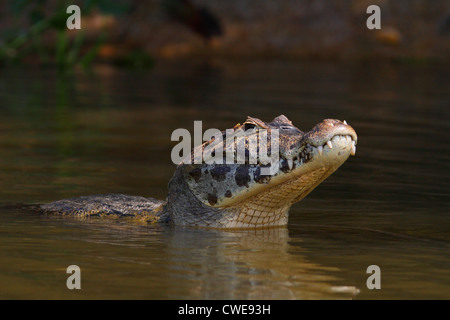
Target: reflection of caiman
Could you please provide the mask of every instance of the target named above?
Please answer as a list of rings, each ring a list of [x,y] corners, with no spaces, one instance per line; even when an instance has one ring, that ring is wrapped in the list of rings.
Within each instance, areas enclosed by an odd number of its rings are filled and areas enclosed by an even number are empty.
[[[294,126],[285,116],[281,115],[269,123],[250,117],[243,124],[233,128],[237,138],[239,132],[246,132],[235,140],[234,150],[238,150],[239,139],[245,139],[245,163],[223,164],[194,164],[180,163],[177,168],[169,184],[169,192],[166,202],[149,198],[112,194],[88,196],[58,201],[41,206],[45,212],[84,217],[97,216],[135,217],[151,222],[170,222],[176,225],[184,225],[220,228],[248,228],[287,225],[289,207],[303,198],[347,160],[348,156],[355,155],[357,136],[352,127],[338,120],[327,119],[316,125],[311,131],[304,133]],[[272,129],[279,129],[279,164],[274,164],[276,169],[274,175],[263,175],[261,171],[266,165],[249,161],[250,148],[255,147],[248,141],[258,141],[250,137],[265,131],[269,137]],[[208,146],[215,151],[218,144],[226,142],[224,134],[224,139],[214,139],[202,145],[204,150]],[[269,155],[271,149],[270,138],[258,140],[265,142]]]

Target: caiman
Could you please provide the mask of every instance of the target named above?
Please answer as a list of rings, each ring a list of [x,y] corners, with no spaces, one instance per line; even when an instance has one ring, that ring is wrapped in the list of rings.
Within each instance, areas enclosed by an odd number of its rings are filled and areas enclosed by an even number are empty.
[[[238,144],[238,136],[245,140],[245,152],[247,156],[251,145],[249,137],[265,130],[269,133],[278,128],[278,137],[279,155],[277,163],[269,165],[276,169],[269,174],[262,174],[262,169],[267,168],[268,164],[249,162],[248,156],[242,161],[230,164],[211,163],[188,161],[193,159],[194,151],[183,161],[178,164],[175,172],[168,186],[169,192],[165,201],[145,197],[111,194],[86,196],[58,201],[40,206],[45,213],[68,215],[79,217],[105,216],[138,218],[150,222],[166,222],[176,225],[218,228],[256,228],[287,225],[289,208],[306,196],[356,152],[357,136],[353,128],[344,121],[326,119],[314,126],[311,131],[305,133],[295,127],[287,117],[281,115],[267,123],[256,118],[248,117],[244,123],[233,128],[235,133],[245,132],[245,136],[237,135],[234,143]],[[214,142],[214,138],[202,145],[202,150]],[[269,155],[272,147],[268,138],[266,148]]]

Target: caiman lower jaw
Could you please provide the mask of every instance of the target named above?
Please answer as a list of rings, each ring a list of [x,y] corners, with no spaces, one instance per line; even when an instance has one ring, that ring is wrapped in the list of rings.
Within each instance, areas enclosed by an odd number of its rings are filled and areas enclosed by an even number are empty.
[[[236,217],[230,221],[222,227],[226,228],[261,228],[287,225],[289,210],[292,204],[299,201],[309,194],[312,190],[334,171],[326,168],[320,168],[288,180],[257,194],[234,206],[224,209],[230,212]]]

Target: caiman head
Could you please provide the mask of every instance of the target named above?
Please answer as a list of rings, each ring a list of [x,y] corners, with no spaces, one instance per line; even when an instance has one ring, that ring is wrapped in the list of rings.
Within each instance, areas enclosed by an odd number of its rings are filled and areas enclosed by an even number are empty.
[[[206,156],[201,163],[196,164],[194,160],[194,152],[179,165],[169,185],[168,207],[171,219],[178,225],[189,225],[208,226],[218,228],[252,228],[283,225],[287,224],[289,207],[302,199],[346,161],[350,155],[355,155],[356,150],[357,136],[353,128],[344,121],[326,119],[319,123],[310,131],[305,133],[295,127],[287,117],[280,115],[268,123],[255,118],[250,117],[241,125],[235,126],[232,131],[223,131],[221,137],[215,137],[201,146],[200,150],[213,150],[211,154],[222,160],[212,164]],[[259,157],[261,150],[266,150],[268,155],[273,156],[269,162],[263,163]],[[225,160],[230,154],[234,156],[234,163]],[[238,150],[244,150],[243,156],[237,156]],[[224,150],[220,157],[215,153]],[[280,150],[276,152],[276,141]],[[255,163],[254,154],[258,155]]]

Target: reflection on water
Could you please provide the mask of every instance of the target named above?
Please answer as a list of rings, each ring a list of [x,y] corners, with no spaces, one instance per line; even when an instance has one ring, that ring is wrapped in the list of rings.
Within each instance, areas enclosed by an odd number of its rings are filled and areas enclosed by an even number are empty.
[[[46,297],[83,298],[94,298],[100,295],[106,298],[114,298],[118,295],[126,298],[177,299],[188,297],[194,299],[287,299],[348,298],[358,293],[358,288],[332,285],[337,282],[336,268],[324,266],[308,260],[301,245],[301,240],[290,237],[287,227],[261,230],[223,231],[163,226],[147,226],[107,221],[76,221],[54,217],[28,217],[16,212],[15,223],[7,223],[9,231],[4,233],[2,243],[4,267],[0,281],[13,283],[4,292],[6,298],[32,297],[42,294]],[[78,295],[64,288],[66,263],[80,265],[82,272],[82,290]],[[21,253],[14,253],[18,246]],[[24,228],[28,236],[23,237]]]
[[[193,131],[193,120],[203,120],[203,128],[228,128],[250,116],[268,120],[282,113],[305,131],[324,118],[346,119],[358,133],[358,153],[309,196],[291,209],[288,227],[263,230],[226,231],[139,225],[124,221],[79,220],[38,215],[13,206],[0,206],[0,298],[49,298],[256,299],[336,299],[448,298],[450,292],[448,196],[449,184],[449,128],[449,71],[441,66],[361,66],[267,62],[243,63],[161,65],[149,73],[99,68],[93,75],[81,74],[58,75],[51,70],[5,70],[0,76],[0,203],[39,203],[86,194],[115,192],[164,198],[174,166],[170,161],[171,134],[174,129],[182,127]],[[74,293],[65,287],[66,267],[73,263],[82,269],[82,290]],[[382,290],[368,290],[366,268],[373,264],[381,266]]]

